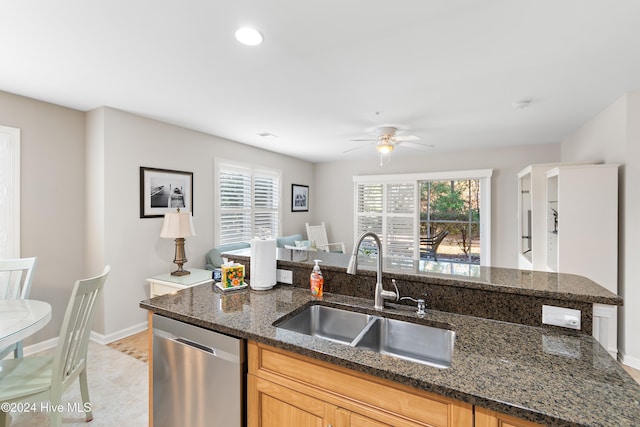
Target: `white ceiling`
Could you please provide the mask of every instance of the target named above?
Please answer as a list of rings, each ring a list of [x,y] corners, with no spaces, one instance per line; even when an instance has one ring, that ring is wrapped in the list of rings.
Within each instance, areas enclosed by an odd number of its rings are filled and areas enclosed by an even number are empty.
[[[432,152],[557,142],[629,90],[640,89],[640,0],[140,0],[0,0],[0,89],[85,111],[105,105],[314,162],[376,157],[373,147],[342,153],[355,145],[348,139],[366,137],[366,130],[381,124],[400,125],[434,146]],[[241,45],[233,38],[236,28],[252,24],[264,34],[264,44],[253,48]],[[512,109],[512,102],[531,99],[530,108]],[[392,155],[415,154],[416,150],[400,146]],[[264,131],[279,136],[270,140],[257,135]]]

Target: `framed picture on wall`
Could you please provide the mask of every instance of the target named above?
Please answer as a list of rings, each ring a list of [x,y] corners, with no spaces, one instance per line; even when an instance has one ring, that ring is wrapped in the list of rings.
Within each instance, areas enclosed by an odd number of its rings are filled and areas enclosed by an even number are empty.
[[[189,211],[193,213],[193,172],[188,172],[144,167],[140,167],[140,218],[148,218],[163,217],[165,213],[179,209],[183,211]]]
[[[292,203],[291,212],[307,212],[309,209],[309,186],[305,185],[292,184]]]

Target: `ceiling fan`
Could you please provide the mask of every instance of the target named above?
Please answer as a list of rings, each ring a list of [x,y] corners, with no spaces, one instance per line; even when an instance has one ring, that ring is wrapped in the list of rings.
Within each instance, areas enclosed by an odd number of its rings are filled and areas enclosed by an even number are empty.
[[[422,144],[414,142],[420,140],[420,137],[413,135],[404,135],[398,133],[399,129],[394,126],[381,126],[375,128],[373,132],[376,136],[375,138],[353,139],[349,141],[358,142],[370,142],[375,144],[376,151],[380,152],[380,164],[383,165],[383,157],[386,155],[390,160],[390,153],[394,150],[396,146],[405,146],[420,149],[430,149],[435,146],[431,144]],[[358,149],[363,148],[363,146],[359,146],[347,150],[342,153],[346,153]]]

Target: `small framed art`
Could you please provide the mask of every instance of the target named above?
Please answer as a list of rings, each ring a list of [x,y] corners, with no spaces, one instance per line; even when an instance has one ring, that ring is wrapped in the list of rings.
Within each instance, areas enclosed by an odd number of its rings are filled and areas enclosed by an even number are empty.
[[[292,184],[292,203],[291,212],[307,212],[309,209],[309,186],[305,185]]]
[[[146,218],[163,217],[166,212],[174,211],[179,208],[184,211],[189,211],[193,213],[193,172],[188,172],[144,167],[140,167],[140,218]]]

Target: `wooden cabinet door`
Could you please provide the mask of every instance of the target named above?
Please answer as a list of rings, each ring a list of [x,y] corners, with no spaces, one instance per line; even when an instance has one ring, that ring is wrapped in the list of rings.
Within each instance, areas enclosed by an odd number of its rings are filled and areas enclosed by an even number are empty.
[[[503,414],[476,406],[475,409],[475,427],[543,427],[542,425]]]
[[[351,413],[349,427],[392,427],[391,425],[377,421],[359,414],[355,413]]]
[[[325,427],[325,405],[322,401],[252,375],[248,375],[248,393],[247,414],[248,427]]]

